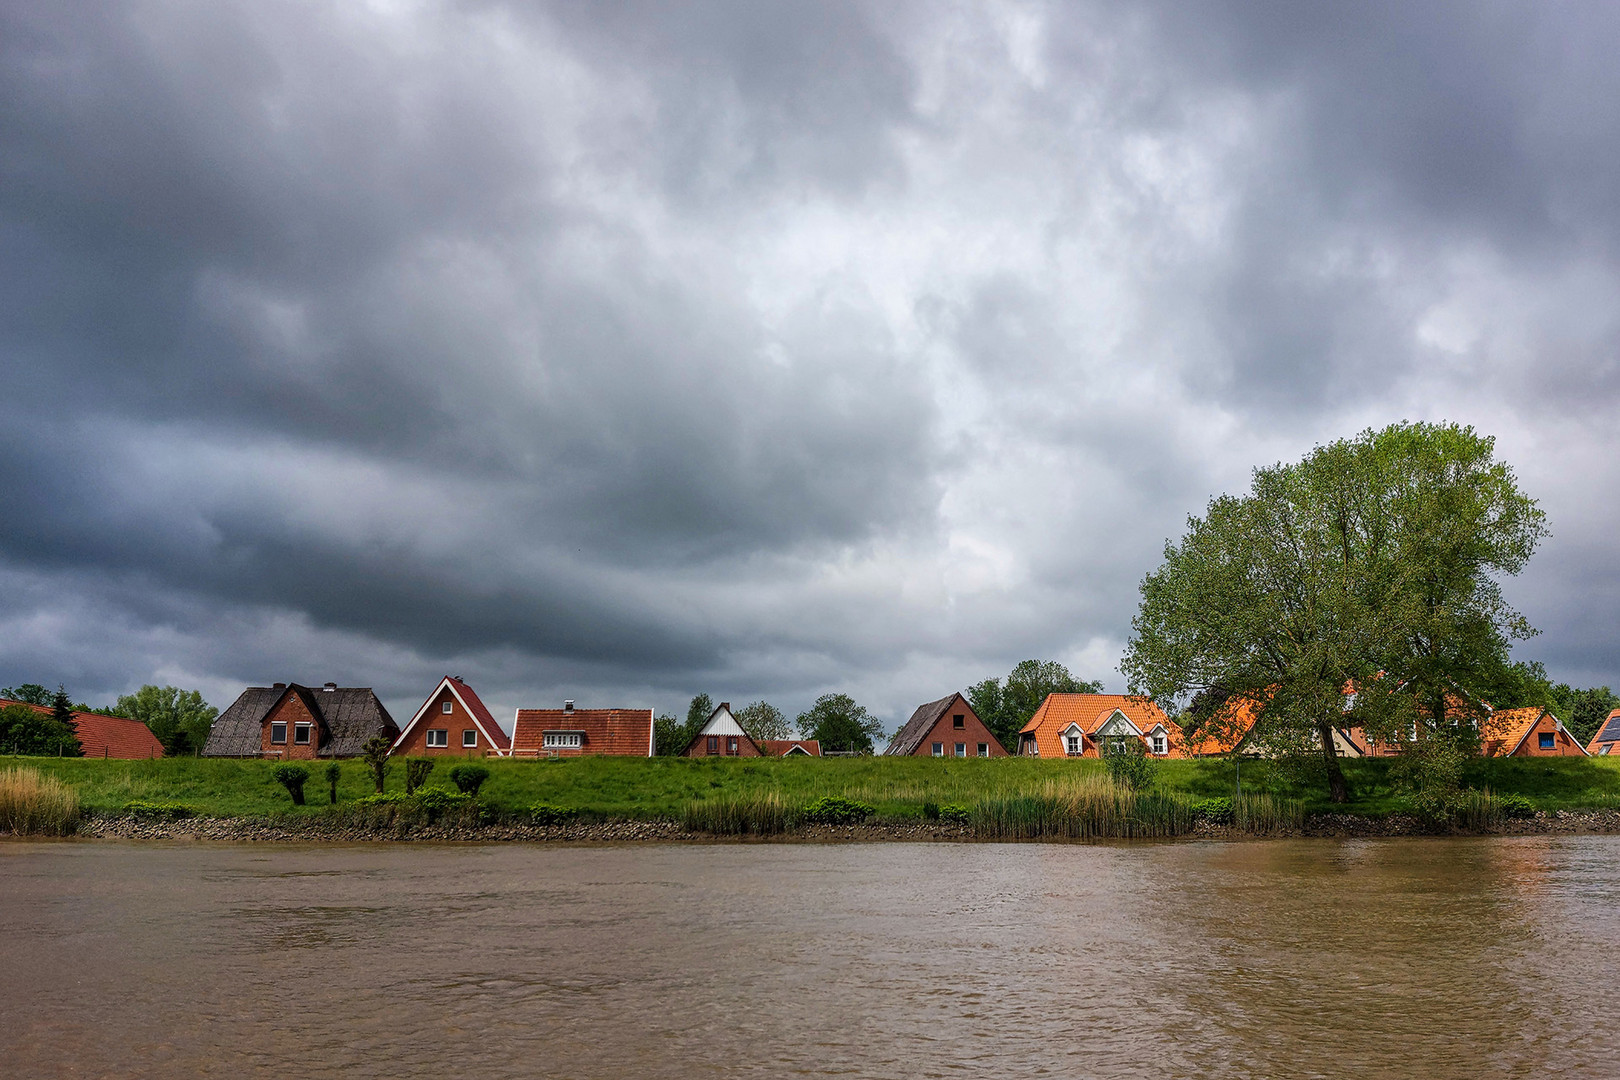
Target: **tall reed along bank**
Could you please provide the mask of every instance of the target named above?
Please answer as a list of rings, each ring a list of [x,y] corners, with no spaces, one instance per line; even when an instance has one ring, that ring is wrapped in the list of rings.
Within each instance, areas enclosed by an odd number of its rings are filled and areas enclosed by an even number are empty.
[[[1350,804],[1330,805],[1314,783],[1276,763],[1217,759],[1157,762],[1135,789],[1115,782],[1095,760],[872,758],[837,759],[611,759],[440,761],[407,792],[407,764],[394,761],[379,795],[373,774],[361,762],[315,763],[301,780],[269,761],[181,758],[139,761],[32,758],[0,759],[0,832],[17,835],[350,841],[375,839],[659,841],[717,839],[1078,841],[1262,836],[1557,832],[1620,832],[1620,767],[1604,759],[1483,760],[1470,766],[1463,788],[1442,810],[1420,810],[1384,761],[1346,762],[1353,794]],[[304,804],[295,806],[288,780],[295,780]]]

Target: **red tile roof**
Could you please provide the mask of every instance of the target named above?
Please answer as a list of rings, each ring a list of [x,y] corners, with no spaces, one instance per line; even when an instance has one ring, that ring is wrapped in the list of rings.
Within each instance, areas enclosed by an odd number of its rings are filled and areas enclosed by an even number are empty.
[[[783,757],[795,747],[800,747],[810,756],[822,756],[819,740],[799,739],[789,739],[787,740],[762,740],[757,743],[767,756]]]
[[[85,758],[149,759],[164,756],[161,745],[145,724],[132,719],[75,711],[72,719]],[[49,716],[54,710],[48,707],[0,698],[0,708],[18,704]]]
[[[580,753],[648,757],[652,755],[653,713],[651,709],[521,709],[517,712],[510,745],[512,754],[529,754],[544,753],[543,738],[545,732],[576,731],[585,733]]]
[[[475,716],[494,745],[503,750],[511,748],[510,738],[501,726],[497,723],[472,687],[456,677],[450,677],[458,693],[468,708]]]

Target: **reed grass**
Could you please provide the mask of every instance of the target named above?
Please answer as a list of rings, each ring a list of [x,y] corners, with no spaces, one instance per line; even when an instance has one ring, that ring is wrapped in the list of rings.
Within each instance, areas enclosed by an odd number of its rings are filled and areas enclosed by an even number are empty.
[[[76,831],[79,820],[79,801],[76,791],[56,777],[42,774],[35,769],[9,768],[0,771],[0,831],[20,835],[65,836]]]
[[[990,798],[979,801],[970,814],[975,835],[983,839],[1090,838],[1151,838],[1180,836],[1192,831],[1196,820],[1189,798],[1160,790],[1134,791],[1096,773],[1059,781],[1048,781],[1038,793]]]
[[[709,833],[717,835],[773,835],[782,833],[798,820],[798,813],[773,791],[754,795],[696,800],[687,804],[683,818],[684,826],[688,831]]]
[[[1302,800],[1279,797],[1264,793],[1244,794],[1233,804],[1233,828],[1240,832],[1262,835],[1302,831],[1305,819],[1305,805]]]

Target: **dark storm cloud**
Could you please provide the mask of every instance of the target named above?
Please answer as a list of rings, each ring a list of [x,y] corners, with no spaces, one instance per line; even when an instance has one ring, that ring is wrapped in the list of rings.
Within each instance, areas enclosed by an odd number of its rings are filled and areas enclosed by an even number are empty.
[[[402,708],[446,667],[480,679],[500,707],[565,690],[665,706],[698,689],[800,705],[825,688],[851,687],[887,714],[1038,653],[1106,677],[1127,631],[1137,581],[1187,514],[1264,463],[1366,424],[1429,414],[1492,424],[1568,526],[1523,584],[1549,662],[1591,674],[1614,669],[1615,631],[1579,610],[1576,580],[1614,568],[1601,492],[1615,492],[1614,439],[1598,423],[1620,389],[1615,198],[1620,150],[1619,21],[1608,7],[1390,5],[1343,12],[1287,5],[989,6],[665,4],[148,4],[82,10],[16,3],[0,11],[0,351],[14,423],[0,434],[0,569],[11,597],[0,671],[114,692],[153,679],[188,679],[217,695],[250,678],[374,681]],[[1581,428],[1552,447],[1532,435],[1552,416]]]

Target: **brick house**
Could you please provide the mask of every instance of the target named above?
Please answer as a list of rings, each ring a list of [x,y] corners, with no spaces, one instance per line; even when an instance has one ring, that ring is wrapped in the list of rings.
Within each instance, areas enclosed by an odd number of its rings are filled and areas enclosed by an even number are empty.
[[[775,757],[788,757],[799,756],[818,757],[822,756],[819,740],[810,739],[785,739],[783,740],[757,740],[758,744],[766,756]]]
[[[1057,693],[1049,694],[1019,733],[1019,753],[1026,756],[1100,758],[1100,747],[1111,742],[1137,738],[1148,755],[1161,758],[1181,758],[1190,757],[1183,734],[1151,698],[1125,695]]]
[[[165,756],[162,746],[146,725],[137,720],[121,717],[74,711],[71,722],[85,758],[122,759],[151,759]],[[54,710],[50,707],[0,698],[0,708],[18,706],[51,716]]]
[[[729,702],[721,702],[711,713],[710,717],[694,736],[681,755],[687,757],[721,756],[734,757],[756,757],[765,756],[766,752],[740,725],[730,709]]]
[[[1620,709],[1616,709],[1611,712],[1595,734],[1586,749],[1589,756],[1608,756],[1615,751],[1620,742]]]
[[[475,691],[458,676],[445,676],[401,732],[391,751],[395,755],[426,756],[458,755],[476,757],[505,755],[511,748],[510,738],[494,719]]]
[[[1587,751],[1552,713],[1545,708],[1533,707],[1497,711],[1481,724],[1480,731],[1483,754],[1488,757],[1567,756],[1589,756]]]
[[[954,693],[943,698],[919,706],[892,739],[884,754],[899,756],[970,757],[1007,757],[1006,750],[961,693]]]
[[[598,755],[652,757],[654,752],[653,713],[651,709],[576,709],[571,699],[560,709],[520,709],[516,711],[508,755],[516,757],[569,757]]]
[[[209,757],[259,757],[282,760],[303,760],[359,756],[369,739],[380,736],[392,743],[399,738],[399,729],[371,688],[341,687],[329,682],[319,689],[278,682],[269,687],[249,687],[214,722],[202,754]]]

